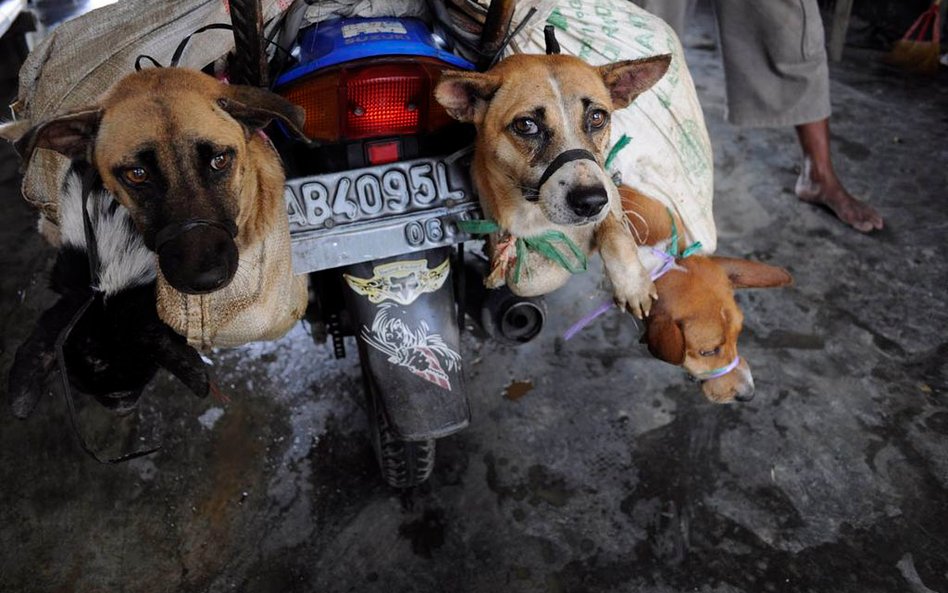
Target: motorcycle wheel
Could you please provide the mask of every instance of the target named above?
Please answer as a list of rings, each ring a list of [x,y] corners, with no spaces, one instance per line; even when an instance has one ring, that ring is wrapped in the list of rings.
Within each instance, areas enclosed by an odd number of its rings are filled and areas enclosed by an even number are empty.
[[[368,417],[372,443],[382,476],[391,487],[404,489],[416,486],[428,480],[433,470],[435,462],[436,444],[434,439],[419,441],[406,441],[399,438],[391,427],[384,405],[374,381],[363,364],[363,378],[365,389]],[[360,343],[360,359],[364,360],[361,350]]]

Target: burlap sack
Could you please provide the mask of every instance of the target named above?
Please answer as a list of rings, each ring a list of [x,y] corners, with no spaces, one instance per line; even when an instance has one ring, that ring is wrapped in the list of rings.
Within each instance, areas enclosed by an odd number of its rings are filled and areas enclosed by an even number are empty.
[[[158,271],[157,282],[157,305],[160,318],[178,333],[186,337],[189,345],[205,352],[214,347],[235,347],[254,341],[277,339],[287,332],[304,314],[308,300],[307,277],[293,275],[290,254],[290,239],[288,221],[284,211],[279,224],[272,227],[269,234],[253,245],[241,246],[237,272],[229,285],[223,289],[204,295],[189,295],[176,291]]]

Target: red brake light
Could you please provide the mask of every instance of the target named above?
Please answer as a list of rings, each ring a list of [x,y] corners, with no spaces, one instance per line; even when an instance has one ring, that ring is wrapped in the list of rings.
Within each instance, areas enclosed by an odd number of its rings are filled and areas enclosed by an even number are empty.
[[[433,96],[433,90],[442,70],[449,66],[435,60],[418,58],[408,62],[379,63],[375,61],[350,64],[329,72],[322,72],[278,90],[285,97],[306,110],[304,132],[313,139],[331,142],[423,133],[439,129],[453,121]]]
[[[427,101],[422,91],[427,90],[422,77],[424,72],[414,66],[380,66],[367,68],[348,78],[345,85],[347,95],[346,118],[346,136],[351,139],[389,135],[409,134],[418,132],[420,110]]]
[[[366,145],[366,153],[369,163],[373,165],[379,165],[397,161],[400,156],[400,140],[385,141],[368,143]]]

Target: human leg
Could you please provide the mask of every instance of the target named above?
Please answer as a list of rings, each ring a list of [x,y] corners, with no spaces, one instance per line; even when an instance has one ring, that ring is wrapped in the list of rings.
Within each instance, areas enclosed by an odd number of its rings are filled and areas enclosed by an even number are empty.
[[[733,125],[753,127],[780,127],[821,120],[830,115],[829,76],[822,25],[816,0],[768,0],[764,2],[748,2],[744,0],[716,0],[714,4],[726,81],[727,109],[726,118]]]
[[[874,208],[852,196],[845,188],[837,177],[832,164],[830,152],[829,119],[825,118],[818,121],[800,124],[795,127],[804,158],[803,165],[795,187],[796,194],[803,201],[825,205],[833,211],[840,220],[863,232],[883,229],[883,218]]]
[[[884,222],[876,210],[852,196],[837,178],[831,159],[829,127],[830,108],[829,93],[829,75],[822,24],[816,0],[773,0],[751,3],[741,0],[716,0],[715,7],[725,68],[727,97],[727,119],[736,125],[773,127],[794,125],[805,160],[795,188],[800,200],[827,206],[844,222],[863,232],[881,229]]]

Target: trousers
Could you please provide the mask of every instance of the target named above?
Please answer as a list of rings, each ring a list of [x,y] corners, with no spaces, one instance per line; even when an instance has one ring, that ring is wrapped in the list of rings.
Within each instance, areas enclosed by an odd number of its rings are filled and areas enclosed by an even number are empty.
[[[816,0],[711,0],[716,22],[725,75],[727,104],[726,119],[735,125],[753,127],[793,126],[826,119],[830,114],[829,74],[823,26]],[[682,39],[687,20],[694,7],[695,0],[633,0],[637,4],[663,19],[676,30]]]

